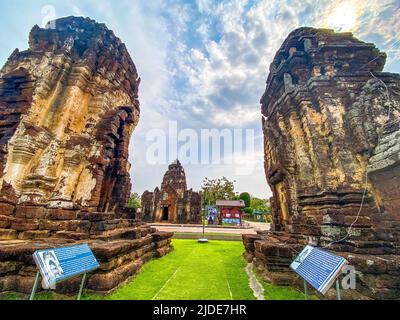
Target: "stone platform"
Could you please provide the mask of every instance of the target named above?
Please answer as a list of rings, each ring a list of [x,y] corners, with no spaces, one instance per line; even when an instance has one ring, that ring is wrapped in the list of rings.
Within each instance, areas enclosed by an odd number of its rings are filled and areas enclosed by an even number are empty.
[[[400,296],[400,256],[398,249],[387,247],[383,243],[379,242],[372,243],[348,241],[343,244],[333,246],[328,250],[332,253],[344,257],[351,265],[355,267],[356,275],[356,290],[341,290],[343,299],[398,299]],[[242,235],[245,248],[244,258],[249,262],[253,262],[257,270],[265,281],[278,285],[288,285],[296,287],[303,291],[303,280],[294,272],[289,268],[290,264],[301,251],[308,243],[308,238],[300,235],[290,235],[279,232],[267,232],[254,235]],[[331,288],[323,299],[336,299],[335,289]]]
[[[307,244],[326,249],[346,258],[356,271],[356,290],[344,290],[343,295],[349,298],[395,299],[400,297],[399,267],[400,253],[400,74],[383,72],[387,54],[382,52],[372,43],[363,42],[347,32],[338,33],[332,30],[301,27],[291,32],[278,50],[271,64],[265,91],[261,99],[262,122],[264,137],[264,160],[266,178],[273,195],[271,202],[273,221],[270,233],[243,236],[246,249],[246,259],[254,261],[259,270],[268,281],[281,284],[298,283],[295,274],[289,268],[290,263],[301,249]]]
[[[0,292],[18,292],[27,294],[31,292],[37,270],[32,255],[34,251],[43,249],[74,245],[88,242],[101,267],[88,275],[85,289],[99,293],[106,293],[115,289],[138,272],[143,264],[153,258],[161,257],[172,250],[171,241],[173,233],[165,232],[158,232],[153,228],[136,222],[122,221],[127,224],[131,223],[130,227],[112,230],[86,239],[76,240],[76,233],[66,231],[62,233],[56,233],[57,237],[45,238],[38,238],[34,240],[0,240]],[[78,292],[80,281],[80,276],[56,285],[56,292],[66,294]]]
[[[140,118],[140,105],[138,94],[141,79],[126,47],[113,31],[89,18],[65,17],[52,22],[53,28],[33,27],[29,35],[29,48],[23,51],[15,50],[0,71],[0,292],[14,291],[28,294],[32,288],[36,271],[32,255],[35,250],[84,243],[89,244],[100,263],[100,269],[89,275],[86,288],[98,292],[107,292],[114,289],[139,270],[142,264],[154,257],[161,257],[172,249],[170,244],[172,233],[160,232],[139,222],[140,218],[134,210],[126,208],[132,188],[130,177],[129,148],[131,135]],[[80,279],[76,278],[56,286],[58,292],[65,293],[77,292]]]

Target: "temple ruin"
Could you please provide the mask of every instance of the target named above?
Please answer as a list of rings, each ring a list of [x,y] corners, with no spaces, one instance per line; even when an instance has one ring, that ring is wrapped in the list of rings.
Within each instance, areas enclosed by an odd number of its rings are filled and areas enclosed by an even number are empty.
[[[383,72],[386,55],[378,50],[374,44],[362,42],[349,33],[336,33],[331,30],[308,28],[299,28],[291,33],[278,51],[271,65],[265,92],[261,100],[265,153],[265,174],[273,195],[273,223],[271,232],[243,236],[247,260],[254,262],[258,270],[267,281],[279,284],[297,284],[299,280],[294,272],[289,269],[289,264],[306,244],[322,247],[346,258],[356,271],[356,290],[343,290],[343,296],[350,298],[394,299],[400,296],[400,75]]]
[[[154,257],[160,257],[171,250],[170,241],[172,234],[159,232],[137,221],[134,211],[125,208],[131,189],[128,156],[128,148],[131,135],[139,120],[140,111],[138,97],[140,80],[135,66],[124,44],[104,25],[89,19],[70,17],[50,22],[47,28],[32,27],[29,37],[29,49],[24,51],[14,50],[0,73],[0,291],[31,292],[36,273],[32,253],[36,250],[80,243],[84,242],[89,244],[100,263],[100,269],[89,276],[86,289],[105,292],[115,288],[130,276],[136,273],[143,263]],[[80,279],[74,279],[56,286],[59,292],[71,292],[78,289]]]
[[[157,186],[154,192],[145,191],[142,196],[142,210],[143,220],[149,222],[191,223],[200,223],[202,206],[200,193],[187,189],[186,177],[184,169],[178,159],[176,161],[169,165],[168,169],[164,176],[160,190]]]

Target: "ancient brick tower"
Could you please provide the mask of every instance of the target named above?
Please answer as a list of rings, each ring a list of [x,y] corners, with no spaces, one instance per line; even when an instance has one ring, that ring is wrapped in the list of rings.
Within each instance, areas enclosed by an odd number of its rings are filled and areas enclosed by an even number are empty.
[[[262,122],[265,140],[265,167],[266,177],[273,193],[273,232],[256,236],[244,236],[248,260],[254,260],[267,279],[279,283],[291,283],[295,280],[294,273],[287,266],[300,249],[307,243],[328,248],[346,257],[355,266],[357,273],[357,293],[374,298],[400,298],[400,94],[400,75],[382,72],[387,57],[372,44],[363,42],[355,38],[349,33],[335,33],[330,30],[300,28],[290,34],[277,53],[271,65],[266,90],[261,100],[263,117]]]
[[[180,162],[177,160],[171,164],[165,174],[161,186],[161,190],[157,187],[153,192],[145,191],[142,196],[142,211],[144,221],[161,222],[161,221],[175,223],[199,223],[201,220],[201,195],[191,189],[187,191],[186,177],[185,172]]]
[[[1,71],[1,109],[2,119],[0,148],[0,196],[4,196],[11,189],[19,201],[8,206],[2,204],[3,210],[13,211],[13,205],[43,204],[49,208],[70,210],[79,208],[89,212],[121,211],[126,203],[130,190],[128,147],[130,137],[139,117],[138,87],[140,82],[134,65],[124,45],[104,26],[82,19],[59,19],[56,24],[56,29],[41,29],[35,25],[30,34],[29,50],[21,52],[15,50]]]
[[[89,19],[69,17],[57,20],[44,30],[35,25],[30,34],[28,51],[14,51],[0,73],[0,265],[0,291],[29,291],[34,278],[34,271],[31,253],[38,247],[49,247],[88,241],[101,263],[101,269],[88,279],[88,287],[94,290],[105,291],[112,289],[138,270],[142,263],[155,256],[163,255],[170,249],[169,240],[170,234],[156,234],[153,229],[143,226],[135,220],[135,214],[124,209],[131,189],[129,173],[128,148],[131,135],[139,119],[138,89],[140,81],[134,64],[124,44],[104,25]],[[77,289],[67,284],[63,288]]]

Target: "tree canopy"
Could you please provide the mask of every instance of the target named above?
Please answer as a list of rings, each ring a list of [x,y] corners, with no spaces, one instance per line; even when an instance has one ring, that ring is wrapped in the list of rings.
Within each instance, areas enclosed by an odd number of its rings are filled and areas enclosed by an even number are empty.
[[[258,197],[251,197],[250,206],[253,210],[260,211],[265,211],[270,212],[270,204],[269,200],[257,198]]]
[[[127,207],[130,208],[134,208],[136,209],[141,207],[141,199],[138,193],[134,192],[136,193],[132,193],[128,201],[128,203]]]
[[[244,192],[239,195],[239,199],[244,201],[246,207],[250,207],[251,205],[251,197],[249,193],[248,192]]]
[[[203,200],[205,205],[215,205],[217,200],[233,200],[236,196],[234,189],[234,181],[230,181],[225,177],[217,179],[213,179],[205,178],[203,182],[202,191]]]

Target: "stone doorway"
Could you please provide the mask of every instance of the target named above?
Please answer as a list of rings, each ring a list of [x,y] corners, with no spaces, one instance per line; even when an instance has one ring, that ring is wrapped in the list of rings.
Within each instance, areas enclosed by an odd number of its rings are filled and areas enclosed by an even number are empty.
[[[161,209],[163,209],[162,214],[162,220],[165,221],[169,221],[169,207],[167,206],[165,206]]]

